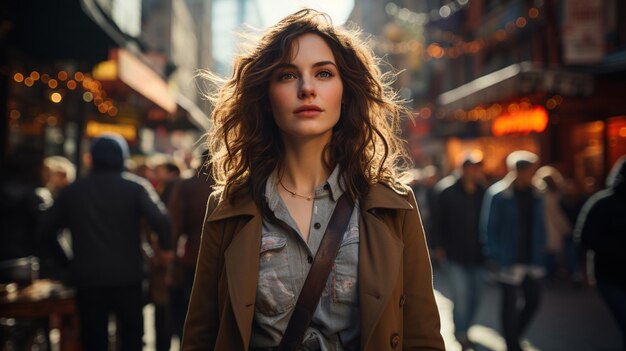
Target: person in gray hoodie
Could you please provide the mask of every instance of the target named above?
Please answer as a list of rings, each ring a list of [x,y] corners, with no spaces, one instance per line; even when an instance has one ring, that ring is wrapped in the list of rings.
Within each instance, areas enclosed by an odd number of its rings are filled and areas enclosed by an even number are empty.
[[[76,289],[76,301],[79,314],[81,338],[83,349],[93,351],[108,350],[108,333],[107,328],[109,314],[115,314],[119,338],[118,344],[123,351],[130,350],[139,351],[143,348],[142,282],[144,275],[142,267],[141,237],[142,219],[146,219],[151,228],[158,234],[161,258],[166,261],[173,259],[169,219],[165,207],[148,181],[124,171],[124,163],[129,154],[127,143],[121,136],[114,134],[105,134],[93,140],[90,149],[92,168],[88,175],[63,189],[51,209],[45,213],[40,234],[43,242],[52,237],[62,228],[68,228],[71,232],[74,259],[70,262],[70,278]]]
[[[607,188],[596,193],[586,202],[577,220],[575,232],[575,237],[585,248],[594,252],[594,269],[598,289],[616,320],[622,334],[623,349],[626,350],[626,275],[623,270],[626,265],[626,256],[624,252],[626,245],[626,155],[617,160],[607,178]]]

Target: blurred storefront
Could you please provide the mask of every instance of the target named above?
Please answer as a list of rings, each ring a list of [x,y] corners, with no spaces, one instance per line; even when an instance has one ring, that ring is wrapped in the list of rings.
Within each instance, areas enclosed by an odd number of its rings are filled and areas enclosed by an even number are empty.
[[[445,173],[455,167],[463,151],[480,151],[485,157],[485,170],[491,178],[497,179],[506,173],[504,159],[512,150],[523,149],[538,153],[543,164],[552,164],[562,171],[566,177],[572,177],[591,189],[601,188],[609,169],[618,157],[625,154],[626,130],[626,99],[622,98],[626,87],[626,23],[626,3],[610,0],[568,0],[557,2],[534,0],[513,0],[495,1],[481,0],[459,1],[434,1],[428,9],[393,4],[388,12],[396,24],[422,27],[426,38],[411,50],[410,41],[421,38],[409,36],[394,44],[394,48],[408,47],[407,54],[421,53],[423,75],[430,77],[427,90],[414,98],[417,123],[406,127],[412,153],[439,165]]]
[[[44,155],[64,155],[81,168],[83,155],[90,139],[104,132],[117,132],[127,139],[133,153],[167,152],[175,148],[165,143],[156,143],[160,139],[170,139],[171,134],[191,136],[185,139],[196,138],[207,128],[208,119],[192,100],[181,94],[162,69],[149,60],[139,36],[141,32],[141,0],[120,2],[101,0],[78,0],[66,2],[61,6],[53,2],[10,1],[2,19],[9,29],[2,38],[7,44],[2,53],[2,76],[0,98],[3,119],[0,131],[1,160],[18,145],[29,144],[41,150]]]
[[[590,74],[577,73],[560,70],[537,69],[528,64],[517,64],[479,78],[439,96],[439,116],[443,121],[437,124],[439,135],[444,135],[451,130],[472,129],[471,138],[457,138],[458,132],[450,135],[447,150],[451,160],[464,150],[480,150],[485,156],[485,171],[495,177],[501,177],[505,172],[502,160],[512,151],[520,148],[540,154],[542,163],[554,165],[584,184],[596,189],[601,188],[607,172],[618,157],[625,154],[626,132],[625,123],[626,104],[620,92],[626,90],[626,84],[604,80]]]

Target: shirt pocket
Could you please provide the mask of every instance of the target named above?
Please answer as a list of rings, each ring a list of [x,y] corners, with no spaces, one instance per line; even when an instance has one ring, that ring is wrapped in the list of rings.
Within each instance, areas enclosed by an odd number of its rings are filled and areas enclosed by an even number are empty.
[[[257,296],[255,306],[256,311],[264,315],[273,316],[289,310],[295,303],[295,295],[292,288],[291,277],[289,267],[289,257],[287,247],[287,239],[274,233],[263,234],[261,243],[260,254],[259,277],[257,289]]]
[[[359,229],[357,225],[349,229],[345,234],[337,255],[331,276],[331,285],[333,288],[333,302],[354,305],[358,304],[358,291],[357,287],[358,267],[359,245]]]

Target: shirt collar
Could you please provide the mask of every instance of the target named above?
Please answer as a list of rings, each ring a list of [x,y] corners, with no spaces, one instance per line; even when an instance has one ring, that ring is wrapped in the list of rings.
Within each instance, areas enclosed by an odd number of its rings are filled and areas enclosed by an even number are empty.
[[[334,169],[325,183],[321,186],[322,190],[327,184],[330,191],[330,195],[335,203],[344,192],[345,183],[342,179],[341,183],[339,178],[340,172],[340,168],[338,164]],[[316,191],[316,196],[319,189],[319,187]]]
[[[337,165],[324,183],[315,188],[315,198],[321,197],[328,194],[335,203],[344,192],[342,186],[346,183],[339,181],[339,165]],[[266,182],[265,195],[269,207],[273,212],[280,205],[280,199],[278,193],[278,177],[276,169],[275,171],[271,173]]]
[[[361,207],[364,211],[369,211],[376,208],[381,208],[407,210],[413,209],[413,195],[408,193],[410,188],[405,187],[401,188],[397,187],[392,187],[379,183],[371,185],[369,192],[365,197],[364,201]],[[209,216],[208,221],[215,221],[238,216],[257,216],[261,213],[256,204],[248,194],[234,204],[222,197],[216,208]],[[272,187],[271,183],[266,183],[266,197],[269,205],[271,201],[279,201],[278,197],[274,200],[270,200],[272,194],[267,190],[274,189],[273,193],[277,195],[276,186],[277,180],[276,177]],[[333,197],[340,196],[343,192],[338,186],[339,190],[333,193]]]

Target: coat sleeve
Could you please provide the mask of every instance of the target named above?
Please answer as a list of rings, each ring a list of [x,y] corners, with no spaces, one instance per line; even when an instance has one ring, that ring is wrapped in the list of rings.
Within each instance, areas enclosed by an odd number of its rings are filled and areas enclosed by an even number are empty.
[[[219,256],[223,239],[223,235],[218,222],[207,222],[208,216],[217,208],[218,194],[212,193],[208,200],[197,263],[193,287],[184,328],[181,351],[214,350],[219,323],[218,298],[218,287],[220,262],[224,258]]]
[[[423,228],[413,193],[410,191],[408,196],[410,202],[414,209],[406,212],[403,224],[404,259],[403,276],[404,285],[405,303],[403,308],[404,330],[403,347],[407,350],[445,350],[443,339],[440,332],[440,318],[434,294],[432,270]]]

